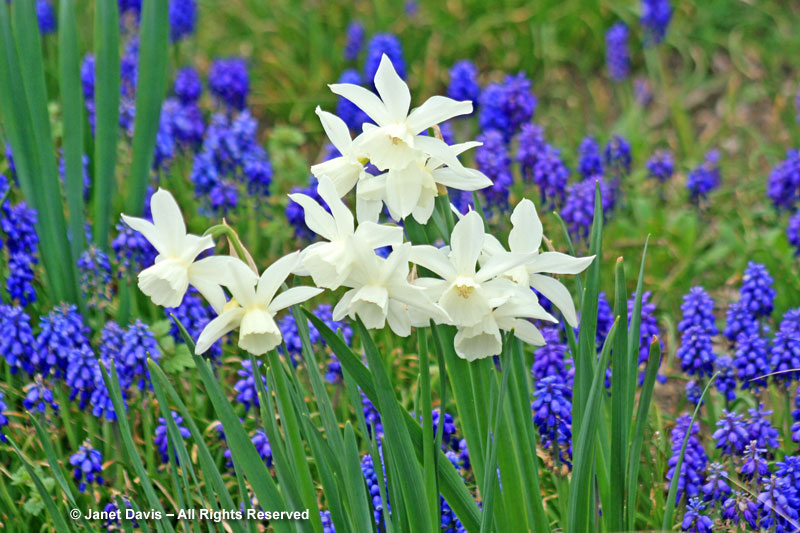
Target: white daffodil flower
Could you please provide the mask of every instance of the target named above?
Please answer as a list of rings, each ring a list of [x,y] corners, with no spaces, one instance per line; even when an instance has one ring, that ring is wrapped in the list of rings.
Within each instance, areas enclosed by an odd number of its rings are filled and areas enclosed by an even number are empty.
[[[307,300],[321,293],[322,289],[304,286],[290,288],[277,295],[276,293],[298,263],[299,253],[295,252],[277,260],[258,277],[247,264],[237,259],[229,262],[227,271],[222,282],[230,291],[232,298],[225,307],[221,314],[207,324],[198,338],[195,351],[198,355],[203,353],[219,339],[234,329],[239,328],[239,347],[255,355],[261,355],[278,346],[283,338],[274,318],[278,311]]]
[[[360,86],[351,84],[330,84],[331,91],[349,100],[364,111],[376,124],[364,124],[362,133],[355,140],[358,152],[363,152],[379,170],[401,169],[416,161],[423,154],[437,158],[453,168],[463,168],[442,140],[419,134],[429,128],[453,117],[472,113],[472,103],[468,101],[460,102],[441,96],[433,96],[409,114],[411,99],[409,88],[396,72],[388,57],[384,53],[374,78],[374,84],[380,97]]]
[[[334,290],[340,286],[349,276],[356,258],[356,242],[371,250],[385,246],[399,246],[403,240],[403,232],[400,227],[381,225],[371,222],[363,222],[355,229],[353,215],[340,198],[332,181],[326,177],[321,177],[317,189],[320,196],[331,209],[331,214],[312,198],[303,194],[290,194],[289,197],[304,208],[306,226],[329,242],[313,243],[302,252],[301,260],[302,270],[297,273],[310,275],[317,286]]]
[[[555,318],[545,311],[538,302],[536,295],[527,289],[523,291],[515,291],[510,299],[490,312],[484,319],[472,326],[459,328],[454,339],[454,345],[457,355],[469,361],[490,356],[499,355],[502,350],[502,336],[501,331],[513,331],[514,335],[522,341],[532,345],[540,346],[545,344],[545,339],[535,325],[526,319],[530,318],[546,320],[556,322]]]
[[[366,246],[354,242],[354,248],[358,257],[351,275],[344,285],[352,287],[342,298],[335,307],[332,314],[335,321],[347,316],[354,320],[357,315],[368,329],[382,329],[388,323],[393,332],[402,337],[409,336],[412,326],[427,324],[431,317],[446,319],[446,315],[426,297],[424,288],[408,283],[410,243],[395,247],[392,253],[384,260]]]
[[[479,214],[473,211],[464,216],[454,227],[451,237],[449,252],[429,245],[413,246],[409,260],[434,272],[443,278],[442,280],[430,280],[423,278],[417,281],[426,285],[431,296],[451,318],[453,325],[460,327],[475,326],[495,309],[513,297],[517,289],[505,280],[497,278],[510,270],[531,260],[534,254],[515,254],[507,252],[493,256],[476,271],[478,259],[484,246],[485,236],[483,221]]]
[[[318,105],[316,112],[330,141],[342,155],[310,167],[312,174],[319,179],[324,176],[330,178],[336,188],[337,193],[341,198],[346,194],[362,179],[368,176],[364,164],[360,159],[365,156],[356,153],[355,146],[350,136],[349,130],[345,122],[337,116],[321,110]]]
[[[510,251],[516,254],[530,254],[530,260],[505,273],[509,278],[523,286],[534,288],[551,302],[559,309],[570,326],[577,327],[578,319],[572,296],[568,290],[559,280],[543,274],[578,274],[587,268],[592,262],[595,256],[577,258],[560,252],[539,252],[543,236],[543,228],[533,202],[524,198],[515,208],[510,218],[513,226],[509,234],[508,243]],[[500,242],[492,236],[488,236],[483,250],[488,257],[487,264],[494,255],[507,253]]]
[[[212,237],[187,234],[186,227],[179,207],[173,196],[166,190],[160,189],[152,195],[150,203],[153,222],[143,219],[122,214],[122,219],[128,226],[142,234],[154,247],[158,252],[153,265],[138,273],[138,286],[157,305],[165,307],[176,307],[180,305],[190,284],[197,288],[215,310],[220,310],[225,303],[225,297],[219,282],[219,275],[224,261],[219,257],[210,257],[194,262],[200,253],[215,246]]]
[[[491,180],[478,170],[445,166],[442,161],[434,157],[419,158],[403,169],[391,169],[387,172],[376,177],[368,184],[358,190],[356,202],[374,202],[379,198],[385,203],[393,219],[401,220],[411,215],[421,224],[426,224],[433,211],[435,199],[439,193],[438,185],[469,191],[482,189],[491,185]],[[451,151],[453,156],[457,156],[469,149],[481,145],[477,142],[469,142],[446,147]],[[371,213],[377,217],[380,211],[379,207]]]

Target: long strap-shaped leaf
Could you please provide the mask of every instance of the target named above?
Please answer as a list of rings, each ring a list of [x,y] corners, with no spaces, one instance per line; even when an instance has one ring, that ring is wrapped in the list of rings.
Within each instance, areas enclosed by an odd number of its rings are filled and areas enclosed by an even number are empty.
[[[111,221],[111,201],[114,194],[116,179],[117,144],[119,129],[120,73],[119,19],[117,2],[98,0],[95,4],[94,39],[95,73],[95,131],[93,193],[93,242],[103,250],[108,250],[109,236]],[[140,79],[144,73],[139,72]]]
[[[144,0],[141,15],[141,33],[136,95],[136,112],[134,125],[133,156],[127,201],[127,212],[139,214],[142,210],[147,186],[149,182],[150,171],[154,158],[154,148],[160,120],[161,107],[166,88],[168,36],[167,0]]]
[[[569,492],[567,527],[567,533],[582,533],[589,530],[589,521],[594,502],[591,496],[594,483],[595,436],[603,402],[605,372],[608,362],[614,335],[619,324],[619,316],[610,330],[602,351],[600,363],[595,373],[588,393],[586,406],[578,439],[574,446],[574,460]]]
[[[440,489],[446,500],[468,531],[479,531],[479,515],[477,505],[464,484],[458,473],[442,451],[437,450],[438,456],[437,461],[441,484]],[[376,390],[370,372],[344,342],[321,320],[307,310],[302,310],[314,325],[337,356],[343,366],[370,400],[375,404],[378,400]],[[408,429],[417,457],[421,461],[423,456],[422,429],[412,416],[406,413],[402,416]]]
[[[635,387],[636,376],[635,365],[632,369],[628,359],[627,310],[627,293],[623,259],[618,257],[615,267],[615,289],[614,314],[618,317],[620,324],[613,339],[613,351],[611,356],[613,373],[611,381],[611,444],[610,465],[610,508],[603,507],[603,515],[609,531],[618,531],[622,529],[622,523],[625,499],[624,494],[628,447],[628,431],[630,420],[627,410],[628,388]],[[599,367],[596,373],[605,373],[605,367]]]

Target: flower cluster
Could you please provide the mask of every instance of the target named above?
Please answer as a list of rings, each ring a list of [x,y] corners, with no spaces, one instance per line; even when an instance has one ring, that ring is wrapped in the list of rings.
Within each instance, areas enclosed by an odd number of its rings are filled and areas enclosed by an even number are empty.
[[[688,431],[689,435],[677,482],[676,503],[680,501],[684,493],[689,498],[698,496],[704,483],[703,474],[707,464],[708,458],[698,438],[699,430],[699,424],[692,424],[691,415],[685,414],[676,419],[676,424],[671,433],[671,449],[673,454],[668,461],[669,469],[665,478],[670,482],[673,478],[684,440]]]
[[[92,448],[91,444],[87,442],[79,448],[77,452],[70,457],[69,462],[74,467],[73,476],[79,484],[78,488],[81,493],[86,490],[87,484],[94,483],[98,485],[103,485],[104,481],[102,477],[103,463],[101,451]]]
[[[692,202],[698,202],[707,198],[708,194],[719,186],[721,180],[719,166],[719,160],[720,156],[718,150],[712,150],[705,154],[704,162],[688,174],[686,186],[690,194],[690,198]]]

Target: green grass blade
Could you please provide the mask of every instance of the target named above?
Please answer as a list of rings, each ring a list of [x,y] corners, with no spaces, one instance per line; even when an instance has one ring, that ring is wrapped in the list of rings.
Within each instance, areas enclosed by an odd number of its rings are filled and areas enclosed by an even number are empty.
[[[136,113],[134,125],[133,155],[126,208],[128,213],[140,214],[142,210],[147,186],[150,180],[150,172],[154,158],[154,148],[160,120],[161,106],[166,91],[168,36],[169,26],[167,14],[167,0],[144,0],[141,15],[141,31],[136,99]]]
[[[635,385],[636,375],[635,368],[631,369],[628,358],[627,341],[627,295],[624,268],[622,257],[618,257],[615,268],[615,306],[614,313],[620,324],[613,339],[611,393],[611,432],[610,481],[609,485],[611,508],[604,508],[603,516],[609,531],[618,531],[622,529],[624,505],[625,477],[627,461],[629,419],[627,413],[628,388]],[[599,367],[596,373],[605,373],[605,367]]]
[[[344,438],[346,449],[343,459],[346,473],[345,486],[350,504],[350,513],[353,518],[353,522],[357,524],[368,524],[374,519],[369,509],[369,504],[362,471],[361,472],[359,453],[356,441],[355,433],[352,426],[349,421],[345,425],[345,438]]]
[[[430,368],[427,344],[427,328],[417,328],[418,351],[420,366],[420,384],[423,443],[423,469],[429,510],[432,521],[432,530],[440,529],[439,519],[440,514],[439,505],[439,495],[437,479],[437,471],[435,463],[436,456],[434,452],[436,444],[433,427],[432,416],[432,408],[430,378]]]
[[[628,332],[628,358],[630,367],[636,369],[633,371],[638,373],[638,360],[640,347],[641,327],[641,312],[643,293],[643,282],[646,258],[649,241],[649,235],[646,240],[643,248],[636,288],[636,296],[634,301],[634,305],[630,319],[630,326]],[[627,405],[628,409],[627,414],[628,419],[632,419],[635,391],[635,386],[628,391],[628,396]]]
[[[431,531],[431,520],[425,498],[423,479],[410,436],[402,417],[403,410],[397,401],[392,385],[381,358],[368,331],[359,320],[357,325],[375,383],[378,402],[376,406],[380,412],[386,437],[384,450],[388,449],[393,463],[402,476],[398,481],[401,485],[402,493],[407,505],[414,509],[415,517],[413,531]]]
[[[151,509],[157,510],[164,514],[164,509],[155,491],[151,480],[138,454],[131,432],[127,411],[124,405],[119,384],[119,379],[113,363],[110,368],[110,376],[104,365],[100,365],[102,376],[112,401],[117,418],[119,431],[129,462],[139,478],[139,483],[146,496]],[[174,531],[169,521],[164,521],[163,526],[169,532]]]
[[[39,494],[52,519],[57,533],[69,533],[73,531],[64,517],[59,511],[55,503],[55,499],[47,490],[45,486],[29,462],[14,442],[9,439],[7,442],[11,445],[34,483]]]
[[[95,132],[93,190],[93,238],[95,245],[108,252],[111,221],[111,202],[115,192],[117,147],[119,127],[120,75],[119,17],[117,2],[98,0],[95,4],[94,37],[95,77]],[[139,71],[140,78],[145,74]]]
[[[634,524],[638,490],[639,485],[638,480],[639,467],[642,461],[641,452],[654,386],[658,371],[661,355],[661,347],[657,338],[653,337],[650,348],[644,383],[641,390],[632,440],[627,475],[627,525],[625,529],[630,531],[634,530]]]
[[[707,392],[719,373],[715,373],[709,380],[704,389],[700,397],[694,410],[688,430],[686,432],[677,461],[675,465],[674,474],[669,486],[668,494],[665,506],[665,511],[662,526],[662,531],[670,531],[672,528],[673,516],[676,502],[677,484],[680,474],[687,444],[700,407]]]
[[[609,332],[603,348],[598,369],[595,373],[588,393],[583,422],[577,440],[574,445],[574,460],[569,492],[567,527],[568,533],[589,531],[589,519],[593,512],[594,503],[591,496],[594,483],[595,436],[603,402],[605,373],[602,369],[607,367],[612,344],[619,322],[618,317]]]
[[[64,132],[63,145],[65,191],[69,217],[70,244],[72,255],[72,264],[76,264],[85,247],[83,184],[83,111],[84,105],[80,82],[80,62],[78,48],[77,25],[73,0],[60,0],[58,41],[60,93]]]

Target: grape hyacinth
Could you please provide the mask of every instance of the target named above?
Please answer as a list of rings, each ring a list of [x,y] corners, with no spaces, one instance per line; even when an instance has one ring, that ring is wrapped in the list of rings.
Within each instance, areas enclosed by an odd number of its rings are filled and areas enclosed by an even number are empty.
[[[691,422],[691,415],[685,414],[676,419],[676,424],[671,433],[671,449],[673,454],[668,461],[669,470],[666,475],[667,481],[671,481],[675,475],[675,471],[683,443],[688,430],[689,435],[677,483],[676,504],[680,501],[684,493],[690,498],[698,496],[704,483],[703,473],[707,466],[708,458],[697,436],[699,432],[699,426],[696,422],[690,426]]]
[[[4,400],[4,396],[1,390],[0,393],[0,442],[6,442],[7,438],[3,432],[3,428],[9,426],[9,420],[4,413],[8,408]]]
[[[766,379],[764,376],[771,372],[769,364],[769,348],[768,341],[757,334],[748,335],[744,334],[740,334],[736,342],[736,348],[734,360],[734,364],[737,369],[737,377],[743,389],[753,388],[757,390],[766,386]]]
[[[607,200],[613,201],[613,195],[611,188],[603,177],[590,177],[568,186],[566,190],[566,198],[560,214],[567,226],[571,236],[578,239],[584,239],[588,237],[593,222],[596,185],[600,185],[603,213],[606,218],[610,212],[609,206],[614,204],[607,204]]]
[[[716,359],[716,354],[714,353],[710,335],[700,326],[694,325],[684,331],[681,339],[681,343],[677,350],[676,355],[681,361],[681,370],[692,376],[704,377],[710,377],[714,371],[714,362]]]
[[[194,33],[197,19],[197,6],[195,0],[170,0],[168,7],[168,15],[170,27],[170,41],[174,43]]]
[[[701,513],[706,509],[706,505],[698,498],[691,498],[687,505],[687,509],[681,524],[681,530],[692,533],[708,533],[713,531],[714,521],[708,516]]]
[[[70,457],[69,462],[74,467],[73,474],[75,481],[79,483],[78,488],[80,492],[85,492],[88,484],[94,483],[98,485],[103,485],[104,481],[102,476],[103,464],[102,453],[92,447],[88,441],[81,446],[77,452]]]
[[[389,33],[381,33],[374,35],[367,45],[367,51],[364,66],[364,77],[371,84],[374,79],[376,73],[381,59],[384,54],[388,57],[397,74],[404,80],[406,76],[406,64],[404,59],[402,46],[397,36]]]
[[[743,309],[750,313],[756,318],[767,317],[772,313],[775,296],[775,291],[772,286],[773,284],[773,279],[764,265],[750,261],[745,270],[743,276],[743,282],[740,292],[741,297],[739,302]]]
[[[772,410],[766,410],[763,404],[759,404],[757,409],[749,409],[748,412],[749,417],[747,421],[746,428],[748,432],[748,440],[755,441],[758,447],[773,450],[779,447],[778,439],[779,435],[778,431],[772,425],[769,418],[773,412]]]
[[[39,326],[40,332],[36,339],[36,349],[31,358],[31,363],[43,376],[47,376],[52,368],[56,378],[61,377],[65,374],[71,354],[88,346],[88,328],[84,325],[82,317],[75,306],[71,304],[62,304],[54,308],[49,314],[40,317]]]
[[[784,314],[778,330],[773,337],[773,343],[770,354],[770,366],[773,372],[780,372],[771,377],[777,382],[782,382],[787,385],[800,377],[800,371],[787,372],[787,370],[800,368],[800,307],[788,311]]]
[[[523,72],[515,75],[507,75],[503,83],[493,83],[484,88],[481,94],[479,102],[480,109],[479,122],[480,128],[484,131],[492,129],[498,130],[506,141],[510,140],[517,132],[522,124],[529,122],[533,116],[538,102],[536,97],[531,90],[531,82],[525,76]]]
[[[36,301],[36,292],[33,286],[34,276],[34,265],[37,261],[35,257],[23,252],[16,252],[9,255],[8,266],[9,272],[6,282],[6,290],[11,300],[25,306]]]
[[[45,413],[48,405],[54,413],[58,413],[59,407],[55,400],[49,385],[41,377],[37,376],[34,382],[25,387],[26,395],[23,401],[23,407],[29,411],[34,409],[41,413]]]
[[[262,430],[257,430],[250,439],[256,449],[260,457],[267,467],[272,466],[272,454],[270,445],[266,433]]]
[[[764,456],[766,455],[766,449],[757,447],[752,440],[745,448],[742,463],[740,469],[740,474],[744,480],[748,481],[755,480],[759,485],[762,478],[769,475],[769,466],[767,461]]]
[[[478,137],[478,141],[484,143],[475,150],[475,163],[479,170],[485,174],[493,182],[492,186],[482,190],[488,204],[501,210],[508,208],[509,190],[513,182],[511,170],[511,160],[502,134],[496,130],[488,130]]]
[[[124,333],[122,339],[122,344],[119,351],[120,365],[117,369],[120,375],[129,383],[137,385],[140,390],[150,387],[150,377],[147,360],[150,359],[157,362],[161,356],[160,349],[153,333],[147,324],[138,319],[130,325]]]
[[[527,123],[522,125],[520,132],[517,136],[517,147],[516,159],[519,163],[521,172],[524,180],[529,181],[533,180],[534,167],[543,155],[548,146],[545,140],[543,128],[533,123]]]
[[[111,284],[112,274],[110,260],[107,254],[91,244],[80,256],[77,263],[82,294],[90,309],[102,309],[111,302],[112,288]]]
[[[715,362],[715,370],[718,374],[714,384],[719,393],[725,398],[727,402],[731,402],[735,400],[736,396],[736,369],[733,360],[730,356],[724,355],[717,358]]]
[[[199,75],[195,69],[191,67],[183,67],[176,72],[173,88],[173,92],[183,105],[191,104],[197,102],[201,95],[203,90],[202,83]]]
[[[670,22],[672,14],[672,9],[670,4],[670,0],[642,0],[641,5],[641,14],[640,21],[645,31],[645,45],[647,46],[659,44],[664,40],[667,28]]]
[[[571,431],[571,389],[556,376],[547,376],[537,382],[535,386],[532,408],[534,412],[534,422],[537,428],[543,448],[557,450],[564,446],[570,446],[572,436]]]
[[[39,29],[42,35],[50,34],[55,32],[57,27],[56,15],[50,0],[36,0],[35,8],[36,12]]]
[[[740,302],[732,302],[729,306],[726,312],[726,324],[723,335],[731,341],[736,341],[742,335],[747,337],[759,334],[759,325],[755,318],[751,313],[741,306]]]
[[[800,151],[793,149],[786,151],[786,158],[777,164],[771,171],[767,184],[767,195],[777,209],[783,209],[792,210],[800,205]]]
[[[603,163],[599,145],[594,137],[588,136],[583,138],[578,147],[578,169],[582,176],[586,178],[603,174]]]
[[[697,405],[701,401],[702,393],[703,392],[699,384],[695,380],[691,380],[686,383],[685,388],[686,397],[689,402],[693,405]]]
[[[169,462],[169,438],[167,424],[165,418],[159,416],[159,423],[155,429],[154,440],[154,444],[161,458],[161,462],[165,464]],[[183,426],[183,417],[179,415],[176,411],[172,410],[171,415],[177,427],[179,435],[185,440],[191,436],[190,430]],[[178,458],[177,449],[174,442],[172,443],[175,456],[176,465],[178,462]]]
[[[721,511],[721,517],[725,520],[737,525],[742,522],[753,529],[757,529],[758,509],[756,503],[751,500],[746,492],[742,491],[734,490],[731,495],[723,504]]]
[[[566,365],[567,361],[565,355],[568,349],[566,344],[562,343],[560,337],[559,329],[554,326],[542,328],[541,332],[546,341],[545,345],[537,348],[534,352],[534,358],[531,371],[535,384],[548,376],[554,376],[560,379],[562,383],[566,383]]]
[[[121,278],[129,273],[136,272],[153,264],[157,253],[154,247],[145,239],[143,235],[121,222],[116,225],[117,235],[112,242],[111,246],[115,256],[115,260],[118,276]]]
[[[240,379],[233,385],[236,392],[236,400],[244,406],[246,413],[253,406],[260,406],[258,392],[252,365],[250,359],[244,359],[241,363],[241,368],[236,372]],[[263,383],[266,390],[266,376],[259,371]],[[257,361],[257,367],[261,367],[261,361]]]
[[[386,482],[384,473],[384,480],[379,481],[379,477],[380,471],[376,469],[371,455],[367,454],[362,457],[361,464],[361,468],[368,490],[373,510],[373,515],[375,522],[379,527],[379,530],[383,530],[383,526],[384,516],[383,518],[384,506],[381,497],[381,488],[383,485],[385,493]],[[392,513],[388,502],[386,503],[386,513]],[[384,460],[381,456],[381,464]]]
[[[347,99],[340,96],[337,101],[336,110],[336,115],[342,119],[351,131],[361,132],[362,126],[365,122],[372,122],[365,112]],[[337,82],[340,84],[350,84],[363,86],[363,80],[361,75],[356,69],[347,69],[342,73]]]
[[[683,302],[681,306],[682,318],[677,327],[678,331],[682,333],[686,331],[693,326],[697,326],[704,332],[711,336],[717,335],[719,332],[716,326],[713,312],[714,308],[714,301],[702,286],[694,286],[683,297]]]
[[[646,163],[646,168],[648,173],[648,177],[658,180],[660,183],[664,183],[671,178],[674,172],[674,163],[672,153],[666,150],[657,150],[653,155]]]
[[[606,63],[611,79],[617,82],[624,80],[628,76],[630,68],[630,58],[628,48],[628,28],[624,23],[618,22],[609,29],[606,34]]]
[[[383,426],[381,421],[380,414],[366,395],[361,391],[362,409],[367,429],[371,437],[376,438],[384,436]]]
[[[715,442],[716,448],[720,449],[723,455],[732,456],[741,455],[744,451],[745,446],[749,443],[748,433],[745,424],[744,417],[740,414],[734,411],[723,410],[723,415],[717,422],[717,428],[711,437]]]
[[[798,510],[800,503],[797,492],[787,479],[774,476],[764,482],[762,491],[756,499],[761,512],[761,517],[758,524],[762,530],[773,530],[780,533],[797,531]]]
[[[84,345],[79,348],[69,352],[69,356],[67,364],[65,380],[66,384],[70,389],[70,394],[69,398],[71,401],[79,396],[79,409],[84,409],[98,383],[102,378],[99,365],[91,349],[88,345]]]
[[[480,95],[480,87],[478,81],[478,71],[474,64],[468,60],[463,60],[455,63],[450,70],[449,75],[450,81],[447,90],[447,96],[455,100],[462,101],[472,101],[474,105],[477,105]]]
[[[719,165],[720,154],[718,150],[711,150],[705,154],[704,162],[688,173],[686,186],[690,194],[690,200],[695,203],[706,199],[709,193],[718,187],[721,179]]]
[[[545,149],[538,159],[534,166],[531,178],[533,182],[539,189],[542,203],[554,208],[563,204],[565,199],[565,190],[569,177],[570,172],[560,155],[560,150],[550,145],[546,145]]]
[[[246,61],[241,58],[231,57],[233,58],[219,58],[214,60],[211,65],[208,78],[209,90],[221,103],[235,110],[243,110],[246,105],[246,101],[249,91],[249,76]]]
[[[614,135],[607,143],[604,150],[604,158],[605,168],[616,178],[627,176],[630,172],[632,159],[630,145],[622,136]]]
[[[727,471],[723,465],[718,462],[712,462],[708,468],[708,474],[706,477],[706,483],[702,486],[702,491],[706,500],[717,502],[723,502],[731,495],[731,489]]]
[[[363,43],[365,35],[365,30],[363,25],[357,21],[353,21],[348,26],[346,32],[346,43],[343,52],[344,59],[348,61],[353,61],[357,58],[363,47]]]
[[[190,286],[179,306],[175,308],[165,308],[164,311],[168,318],[172,315],[181,323],[189,334],[191,338],[196,339],[207,325],[216,315],[212,308],[201,298],[197,290]],[[222,353],[222,341],[215,342],[206,354],[213,361],[217,361]],[[176,322],[173,321],[170,328],[170,335],[177,343],[186,344]]]

